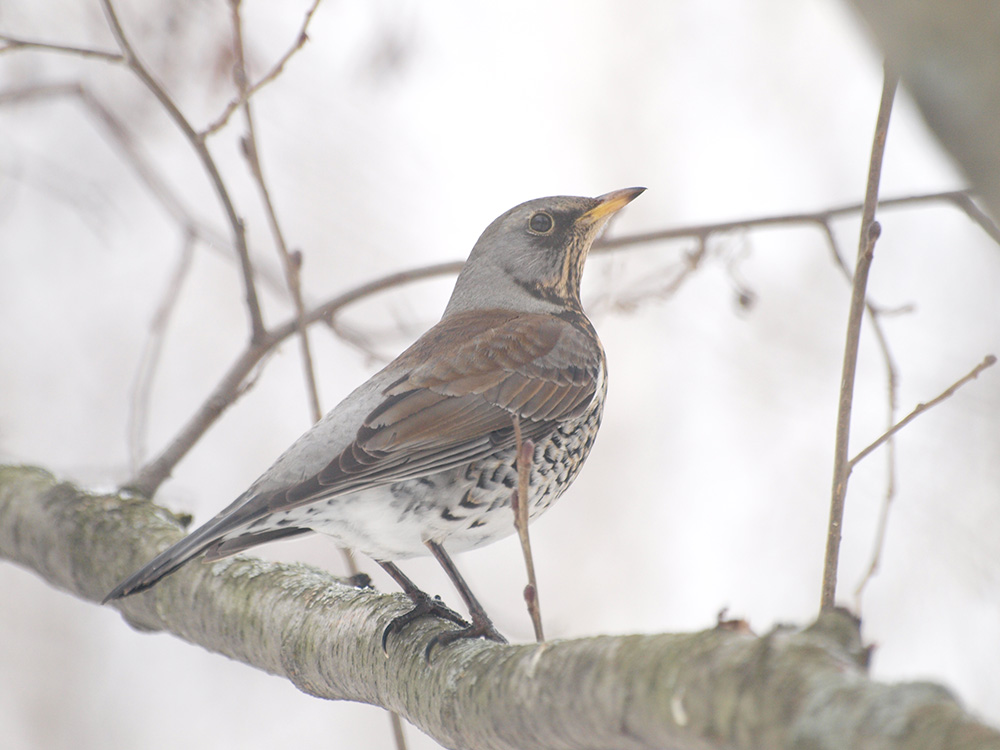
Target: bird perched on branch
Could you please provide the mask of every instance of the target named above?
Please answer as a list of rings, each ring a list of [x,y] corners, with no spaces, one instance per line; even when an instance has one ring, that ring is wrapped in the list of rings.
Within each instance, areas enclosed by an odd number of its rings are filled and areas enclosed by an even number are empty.
[[[220,513],[121,582],[104,602],[144,591],[197,556],[213,561],[266,542],[312,532],[330,535],[340,546],[364,552],[380,564],[412,600],[415,608],[388,624],[386,636],[424,613],[434,613],[465,626],[437,637],[430,645],[478,635],[503,640],[453,564],[448,553],[479,547],[515,532],[511,497],[518,484],[518,439],[535,446],[529,474],[528,516],[537,518],[575,479],[591,448],[600,423],[607,385],[605,353],[580,301],[580,281],[588,250],[610,217],[645,190],[630,187],[594,198],[561,196],[531,200],[504,213],[483,232],[459,276],[442,319],[397,358],[359,387],[293,444],[253,485]],[[430,553],[442,564],[470,610],[471,625],[419,589],[393,561]]]

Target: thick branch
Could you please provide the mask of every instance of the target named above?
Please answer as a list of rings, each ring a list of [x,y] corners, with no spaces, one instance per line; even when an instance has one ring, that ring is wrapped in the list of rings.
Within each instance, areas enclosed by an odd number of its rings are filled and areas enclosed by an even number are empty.
[[[428,617],[392,637],[386,657],[379,644],[384,625],[410,606],[405,597],[352,588],[315,569],[240,557],[210,565],[190,564],[147,593],[120,602],[125,619],[142,630],[162,630],[265,671],[286,677],[309,695],[377,704],[398,712],[449,748],[548,748],[769,748],[815,747],[888,748],[1000,748],[1000,734],[967,716],[945,689],[925,683],[879,686],[863,674],[868,651],[860,644],[857,622],[841,610],[829,611],[807,630],[780,629],[762,638],[730,625],[692,634],[592,638],[535,645],[505,646],[483,641],[465,642],[437,651],[429,667],[422,658],[427,640],[448,625]],[[137,497],[88,494],[33,468],[0,467],[0,556],[32,570],[57,587],[91,601],[99,601],[118,579],[183,534],[179,522],[165,510]]]
[[[1000,104],[1000,87],[996,73],[1000,66],[1000,17],[995,0],[969,0],[959,3],[947,0],[852,0],[870,28],[874,39],[901,75],[927,123],[985,200],[985,205],[995,217],[1000,215],[1000,129],[996,125]]]

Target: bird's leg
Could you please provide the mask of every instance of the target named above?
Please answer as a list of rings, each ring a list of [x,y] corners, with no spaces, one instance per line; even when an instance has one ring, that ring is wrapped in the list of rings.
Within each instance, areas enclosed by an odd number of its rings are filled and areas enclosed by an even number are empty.
[[[406,625],[418,618],[428,614],[432,614],[464,627],[469,627],[468,623],[459,615],[445,605],[438,597],[432,598],[416,586],[393,562],[376,561],[397,583],[414,604],[413,609],[393,619],[385,628],[382,638],[382,650],[387,653],[387,642],[389,635],[400,630]]]
[[[446,572],[466,604],[473,622],[459,630],[442,633],[432,639],[425,652],[425,657],[429,660],[431,652],[436,645],[445,645],[459,639],[479,637],[484,637],[502,643],[508,642],[496,629],[482,606],[476,598],[441,544],[431,541],[424,542]]]

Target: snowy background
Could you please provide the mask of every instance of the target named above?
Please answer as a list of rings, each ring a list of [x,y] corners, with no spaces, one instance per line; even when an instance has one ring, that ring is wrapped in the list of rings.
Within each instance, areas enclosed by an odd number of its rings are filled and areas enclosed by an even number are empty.
[[[308,28],[310,41],[254,100],[263,163],[288,242],[303,251],[305,293],[314,303],[395,270],[463,258],[491,219],[522,200],[552,194],[594,195],[635,184],[649,188],[613,225],[611,235],[824,208],[862,200],[881,81],[881,61],[859,21],[842,2],[779,0],[464,3],[459,1],[347,3],[326,0]],[[675,295],[653,293],[697,246],[691,241],[650,244],[591,259],[583,296],[607,349],[612,380],[602,433],[580,481],[532,530],[548,637],[709,628],[723,606],[761,632],[780,622],[807,623],[817,609],[831,472],[835,413],[849,290],[819,229],[798,227],[735,233],[711,239],[706,260]],[[58,97],[0,107],[0,463],[33,463],[92,487],[111,487],[130,476],[127,424],[135,375],[157,305],[182,252],[182,232],[80,102]],[[311,699],[284,682],[166,636],[136,634],[110,609],[71,599],[18,567],[0,567],[0,725],[8,748],[392,747],[388,720],[379,708]],[[1000,724],[1000,507],[1000,373],[992,370],[904,430],[898,441],[898,488],[880,571],[860,602],[877,680],[942,680],[977,714]],[[936,395],[1000,345],[1000,250],[956,208],[941,204],[884,212],[869,289],[875,304],[905,311],[882,319],[900,374],[900,413]],[[294,341],[269,360],[256,387],[216,424],[161,489],[157,500],[204,520],[246,487],[311,422]],[[147,456],[169,442],[241,350],[248,334],[237,265],[222,249],[198,244],[168,333],[148,417]],[[133,143],[182,196],[188,210],[226,237],[223,216],[191,149],[151,97],[125,70],[100,61],[24,50],[0,56],[0,90],[79,81],[129,126]],[[213,120],[231,96],[228,5],[221,0],[133,1],[119,7],[127,34],[197,128]],[[398,288],[345,310],[341,323],[370,337],[375,359],[316,327],[312,337],[326,410],[440,316],[452,278]],[[964,185],[902,91],[893,114],[882,182],[884,198]],[[458,557],[458,563],[502,631],[516,641],[531,641],[518,543],[514,538]],[[0,10],[0,31],[14,36],[114,50],[98,2],[8,0]],[[867,567],[886,480],[882,451],[860,465],[851,479],[841,564],[841,603],[857,606],[852,593]],[[254,258],[265,271],[280,269],[252,183],[235,143],[243,122],[210,140],[247,225]],[[251,72],[261,75],[293,42],[307,4],[244,2]],[[863,333],[852,454],[885,430],[886,386],[881,357],[868,326]],[[341,558],[329,541],[318,538],[259,549],[272,559],[303,560],[342,573]],[[403,566],[425,589],[458,599],[432,559]],[[262,292],[265,320],[283,323],[292,310],[283,296]],[[858,216],[834,222],[843,253],[856,253]],[[394,589],[370,561],[361,562],[382,589]],[[411,748],[437,747],[415,730],[408,731]],[[738,305],[740,284],[754,294],[750,308]]]

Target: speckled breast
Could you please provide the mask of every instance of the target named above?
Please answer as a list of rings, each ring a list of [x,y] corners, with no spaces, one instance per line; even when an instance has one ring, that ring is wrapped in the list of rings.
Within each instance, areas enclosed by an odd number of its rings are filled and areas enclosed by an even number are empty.
[[[510,448],[471,463],[466,467],[389,485],[394,528],[379,539],[378,546],[393,547],[391,560],[424,553],[423,543],[428,540],[440,542],[450,551],[459,551],[484,545],[515,532],[510,499],[519,482],[515,463],[516,449]],[[606,390],[604,377],[589,408],[580,418],[563,423],[536,444],[531,468],[529,518],[534,519],[550,506],[576,478],[592,448],[601,421]]]

